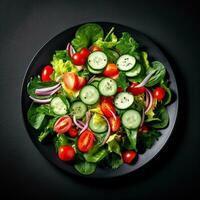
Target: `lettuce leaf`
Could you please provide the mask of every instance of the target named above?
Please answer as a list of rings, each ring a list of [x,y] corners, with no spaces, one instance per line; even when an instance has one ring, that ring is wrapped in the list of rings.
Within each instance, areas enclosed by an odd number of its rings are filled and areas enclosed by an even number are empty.
[[[103,38],[104,37],[104,33],[102,27],[100,25],[93,23],[88,23],[81,26],[80,26],[76,32],[75,37],[71,42],[76,51],[80,51],[83,47],[88,47],[98,40],[99,38]]]
[[[116,48],[117,51],[121,54],[129,54],[131,55],[139,46],[138,44],[128,32],[124,32],[123,31],[122,36],[117,43]]]

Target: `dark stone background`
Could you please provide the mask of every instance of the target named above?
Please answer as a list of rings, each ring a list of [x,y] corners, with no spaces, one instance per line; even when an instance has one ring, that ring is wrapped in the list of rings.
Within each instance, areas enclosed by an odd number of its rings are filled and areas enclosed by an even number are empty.
[[[70,0],[56,1],[47,0],[39,1],[1,1],[0,6],[0,92],[1,109],[0,132],[0,178],[1,184],[0,195],[7,198],[20,199],[78,199],[82,198],[101,199],[149,199],[190,198],[198,193],[200,173],[200,164],[199,147],[200,142],[199,119],[199,82],[200,66],[199,62],[200,32],[199,22],[200,18],[198,5],[192,0],[184,1],[158,1],[154,0],[148,1],[140,0],[106,1],[102,0],[98,1],[74,1]],[[127,25],[145,33],[159,45],[168,58],[176,75],[180,92],[180,112],[175,131],[166,147],[156,159],[141,170],[134,174],[115,179],[105,180],[96,180],[82,179],[65,174],[58,170],[42,157],[29,138],[22,121],[20,91],[24,74],[32,57],[43,44],[58,33],[70,27],[88,21],[109,21]]]

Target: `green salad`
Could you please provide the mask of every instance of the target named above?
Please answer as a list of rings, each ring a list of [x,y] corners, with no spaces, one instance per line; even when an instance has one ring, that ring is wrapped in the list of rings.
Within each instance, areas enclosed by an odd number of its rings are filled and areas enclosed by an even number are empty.
[[[67,44],[66,49],[60,50],[56,50],[51,60],[48,65],[44,66],[40,74],[31,78],[27,86],[27,91],[29,96],[33,101],[28,111],[27,116],[29,123],[35,130],[35,134],[38,134],[38,141],[44,144],[49,143],[55,146],[55,154],[60,160],[68,165],[73,165],[78,172],[84,175],[89,175],[95,172],[97,166],[104,168],[109,168],[116,169],[124,164],[134,165],[139,158],[138,155],[143,153],[154,145],[161,135],[159,130],[168,126],[169,118],[166,107],[171,101],[171,91],[169,87],[169,80],[167,79],[165,66],[160,61],[149,61],[147,52],[141,48],[139,44],[129,32],[122,32],[121,36],[116,36],[114,32],[114,27],[111,27],[109,32],[104,32],[103,28],[99,25],[94,23],[88,23],[79,27],[76,32],[73,40]]]

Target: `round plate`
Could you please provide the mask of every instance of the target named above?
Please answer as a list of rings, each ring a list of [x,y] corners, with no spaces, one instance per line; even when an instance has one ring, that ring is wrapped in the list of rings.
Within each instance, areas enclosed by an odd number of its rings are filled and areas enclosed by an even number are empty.
[[[111,27],[115,27],[115,35],[120,36],[122,32],[129,32],[139,43],[148,53],[153,62],[153,60],[157,60],[163,63],[167,70],[169,75],[170,83],[171,81],[170,87],[176,95],[176,101],[167,107],[169,114],[170,121],[168,127],[165,129],[161,130],[162,135],[152,148],[148,150],[143,154],[139,155],[138,159],[136,163],[132,165],[127,165],[125,164],[118,169],[114,170],[108,169],[97,168],[95,173],[91,175],[87,176],[88,177],[104,178],[107,177],[114,177],[126,174],[132,172],[141,167],[151,160],[154,156],[158,154],[169,138],[171,134],[175,124],[177,116],[178,108],[178,91],[176,82],[174,74],[170,65],[166,57],[156,45],[150,39],[140,32],[133,29],[129,27],[113,23],[101,22],[96,22],[102,26],[105,32],[109,31]],[[25,125],[29,135],[31,139],[37,148],[43,156],[56,166],[65,171],[74,174],[82,176],[74,169],[72,165],[66,163],[61,161],[56,154],[54,149],[54,145],[41,144],[37,139],[37,134],[35,130],[29,125],[27,118],[27,112],[30,106],[31,102],[26,91],[26,87],[31,77],[36,75],[40,73],[43,66],[49,64],[55,51],[55,50],[64,49],[66,48],[66,44],[71,41],[74,37],[77,28],[81,25],[77,25],[64,31],[56,36],[45,44],[38,52],[34,57],[29,66],[27,71],[23,82],[21,99],[23,116]]]

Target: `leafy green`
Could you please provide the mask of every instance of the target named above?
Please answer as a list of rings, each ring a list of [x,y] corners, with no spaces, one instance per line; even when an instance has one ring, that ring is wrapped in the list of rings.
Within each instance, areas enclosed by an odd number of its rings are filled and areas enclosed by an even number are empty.
[[[118,87],[120,87],[125,91],[126,90],[128,86],[128,82],[127,82],[125,73],[121,71],[119,74],[119,76],[116,80]]]
[[[134,101],[132,106],[130,107],[133,108],[135,110],[139,111],[140,112],[145,108],[145,104],[144,93],[139,95],[134,96]]]
[[[120,167],[123,163],[123,161],[121,157],[122,156],[117,155],[119,154],[114,153],[110,153],[106,160],[107,160],[107,165],[111,167],[112,169],[116,169]]]
[[[35,94],[35,90],[37,89],[49,87],[56,85],[57,83],[53,81],[45,82],[43,82],[41,81],[39,76],[32,78],[29,82],[27,86],[27,93],[31,96],[38,99],[46,99],[51,97],[49,96],[39,96]]]
[[[39,128],[43,127],[45,120],[45,114],[41,113],[37,111],[38,107],[38,104],[36,104],[32,103],[28,111],[27,116],[28,120],[32,127],[34,127],[36,129],[41,129]]]
[[[80,51],[83,47],[88,47],[95,42],[100,38],[103,38],[104,34],[102,27],[100,25],[93,23],[88,23],[79,27],[77,31],[76,32],[75,37],[71,42],[73,46],[76,50],[76,51]]]
[[[56,152],[58,152],[59,147],[65,145],[69,145],[67,144],[71,145],[71,138],[69,139],[70,138],[63,134],[58,134],[56,138],[54,139],[54,143]]]
[[[160,132],[159,132],[156,130],[150,130],[149,132],[141,134],[138,137],[138,148],[150,149],[158,139],[161,135]]]
[[[85,160],[89,162],[96,163],[100,161],[107,156],[108,152],[104,147],[99,147],[101,146],[97,145],[96,146],[92,148],[89,152],[84,154],[84,156]]]
[[[150,71],[155,70],[155,72],[151,78],[149,80],[146,85],[147,87],[151,87],[159,83],[159,81],[160,83],[162,79],[164,79],[166,72],[166,70],[164,66],[161,62],[157,61],[153,61],[155,62],[152,62],[152,66],[153,67],[149,68],[149,72],[152,72]]]
[[[55,117],[59,116],[55,114],[52,109],[50,105],[48,104],[44,104],[46,105],[40,105],[40,106],[36,108],[36,112],[49,116]]]
[[[115,51],[111,49],[106,49],[106,48],[103,50],[106,55],[107,55],[108,61],[110,63],[116,63],[118,58],[119,58],[119,54]]]
[[[109,152],[113,152],[119,155],[120,157],[121,155],[120,146],[116,140],[114,138],[112,141],[108,142],[108,150]]]
[[[124,54],[129,54],[131,55],[139,46],[138,44],[129,33],[125,32],[124,33],[123,31],[122,36],[117,43],[116,48],[116,49],[121,55]]]
[[[75,169],[80,173],[84,175],[89,175],[95,172],[96,168],[96,164],[95,163],[91,163],[86,161],[80,161],[74,165]]]
[[[65,63],[67,60],[71,60],[70,55],[69,57],[68,52],[65,48],[65,50],[56,50],[54,55],[53,56],[53,60],[57,60],[62,59]]]
[[[42,142],[47,136],[48,135],[51,133],[53,133],[53,129],[54,125],[58,118],[52,118],[54,119],[50,119],[48,123],[45,127],[44,131],[42,131],[38,137],[39,142]]]
[[[125,131],[127,135],[127,136],[124,141],[124,147],[127,149],[129,149],[137,151],[137,146],[136,148],[137,140],[137,130],[133,130],[125,129]]]
[[[114,48],[112,47],[116,46],[117,42],[117,38],[115,34],[113,33],[108,37],[107,41],[103,40],[103,38],[99,38],[94,44],[94,45],[99,47],[102,48]]]
[[[147,71],[150,67],[149,60],[148,61],[148,56],[147,52],[143,51],[141,53],[142,60],[141,58],[143,66],[146,68]]]
[[[161,85],[165,90],[166,91],[165,96],[163,101],[164,105],[168,105],[171,101],[172,95],[170,88],[168,87],[166,83],[161,83]]]
[[[156,112],[156,115],[155,116],[159,119],[160,119],[159,121],[155,121],[151,123],[151,125],[152,127],[160,129],[160,128],[164,128],[168,125],[169,121],[169,117],[168,112],[165,107],[163,107],[159,108]]]
[[[86,67],[84,69],[78,72],[78,75],[84,78],[89,79],[90,72],[89,71]]]

